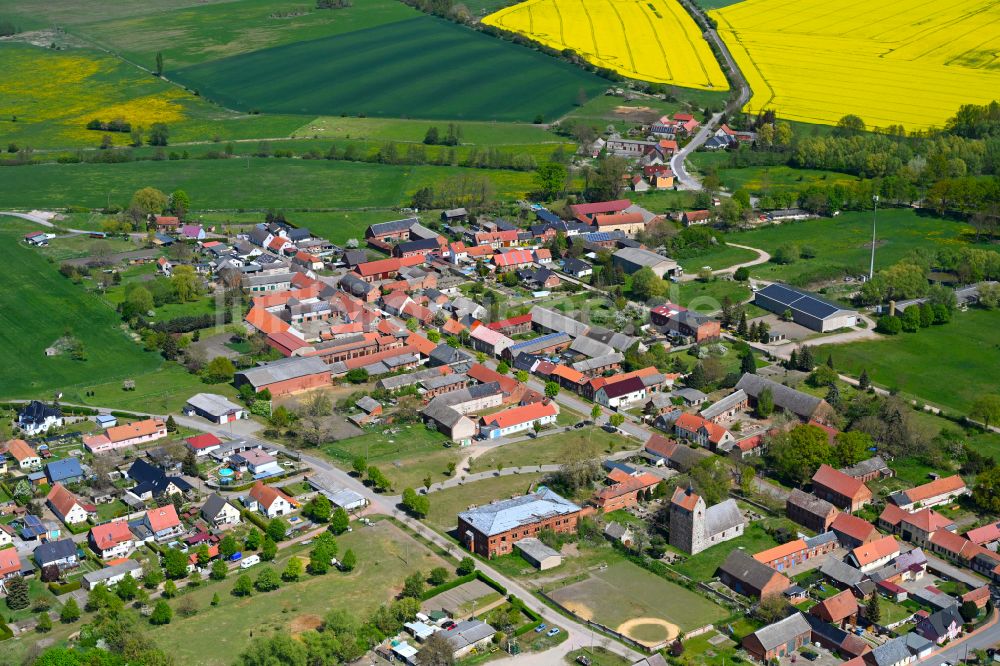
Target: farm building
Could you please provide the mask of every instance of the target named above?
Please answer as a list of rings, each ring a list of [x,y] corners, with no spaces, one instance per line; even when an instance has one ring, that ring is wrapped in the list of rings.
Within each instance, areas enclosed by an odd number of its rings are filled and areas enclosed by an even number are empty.
[[[614,265],[621,268],[627,274],[632,274],[647,266],[659,277],[680,275],[681,270],[677,262],[669,258],[650,251],[639,248],[627,247],[619,250],[613,254],[612,260]]]
[[[200,416],[214,423],[223,424],[243,418],[244,408],[232,402],[220,395],[207,393],[198,393],[188,400],[183,410],[186,415],[195,415]]]
[[[304,358],[290,357],[236,373],[235,382],[237,387],[248,383],[257,393],[266,389],[275,397],[330,385],[330,369],[322,359],[315,357]]]
[[[846,309],[810,293],[780,283],[774,283],[757,291],[754,298],[754,304],[780,315],[790,311],[793,321],[812,330],[826,332],[856,326],[858,317],[857,311]]]
[[[531,537],[520,540],[515,545],[522,557],[525,560],[537,569],[543,571],[557,567],[562,563],[562,556],[556,551],[546,545],[536,538]]]

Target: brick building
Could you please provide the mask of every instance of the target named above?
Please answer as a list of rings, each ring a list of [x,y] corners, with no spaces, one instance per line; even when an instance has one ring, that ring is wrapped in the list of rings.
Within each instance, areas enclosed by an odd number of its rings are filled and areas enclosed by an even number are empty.
[[[872,493],[863,482],[825,464],[820,467],[812,478],[813,492],[817,496],[830,502],[843,510],[851,512],[857,511],[872,500]]]
[[[798,489],[793,489],[786,500],[786,515],[794,522],[818,533],[828,531],[840,512],[834,505],[827,501]]]
[[[281,396],[330,385],[331,377],[329,366],[319,357],[302,358],[298,356],[284,359],[265,364],[239,372],[235,376],[235,383],[237,387],[248,383],[256,393],[268,389],[274,397]]]
[[[519,497],[499,501],[460,513],[458,517],[458,534],[460,539],[469,550],[487,558],[512,553],[515,542],[528,537],[535,537],[540,530],[548,528],[556,532],[575,532],[581,513],[581,508],[550,490],[543,487],[536,492]]]

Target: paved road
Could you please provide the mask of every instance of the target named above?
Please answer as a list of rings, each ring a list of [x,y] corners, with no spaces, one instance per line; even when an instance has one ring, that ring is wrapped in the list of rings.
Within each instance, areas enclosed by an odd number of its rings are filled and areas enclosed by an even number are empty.
[[[766,263],[770,261],[771,255],[767,252],[758,248],[728,242],[728,246],[749,250],[755,252],[758,256],[753,260],[733,265],[725,268],[712,271],[712,275],[721,276],[733,274],[737,270],[744,267],[748,268]],[[698,279],[697,272],[693,273],[685,273],[680,277],[680,281],[685,282],[692,281]]]
[[[688,12],[699,18],[702,27],[709,26],[705,31],[708,40],[715,44],[723,57],[725,65],[739,90],[737,97],[729,102],[723,113],[729,115],[738,110],[750,99],[751,91],[747,82],[728,49],[716,30],[710,27],[703,11],[689,0],[681,0]],[[701,182],[686,170],[685,162],[688,156],[704,144],[710,137],[723,114],[719,113],[712,116],[710,120],[704,124],[694,138],[671,158],[670,166],[678,182],[678,189],[691,190],[702,190]]]
[[[52,223],[51,220],[55,213],[34,210],[28,213],[8,211],[0,211],[0,215],[5,215],[20,218],[40,225],[46,227],[55,229],[57,225]],[[86,230],[70,229],[66,230],[73,234],[86,234],[91,232]]]
[[[458,545],[446,539],[420,522],[408,516],[397,508],[398,498],[379,495],[356,479],[324,459],[316,457],[302,451],[295,451],[301,456],[301,460],[313,468],[310,479],[330,490],[345,488],[358,492],[368,500],[373,511],[393,516],[423,537],[449,552],[459,555],[461,551]],[[480,560],[477,565],[483,572],[506,587],[510,593],[524,600],[527,606],[539,613],[547,624],[560,627],[570,635],[567,641],[588,643],[590,632],[585,626],[562,616],[537,600],[528,588],[502,574]],[[228,437],[229,433],[226,427],[214,425],[202,420],[175,416],[177,423]],[[610,641],[607,649],[631,661],[638,660],[642,655],[615,641]],[[551,651],[547,651],[537,664],[556,663],[561,656],[554,660],[549,657]],[[284,451],[283,446],[258,437],[257,440]],[[531,663],[523,660],[519,658],[519,663]]]

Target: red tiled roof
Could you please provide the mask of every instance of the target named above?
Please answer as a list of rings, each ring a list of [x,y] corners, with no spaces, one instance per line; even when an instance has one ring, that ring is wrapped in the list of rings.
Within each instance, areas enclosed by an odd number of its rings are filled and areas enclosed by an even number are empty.
[[[622,211],[631,205],[631,201],[627,199],[616,200],[583,204],[576,204],[569,207],[574,216],[588,215],[610,213]]]
[[[19,462],[29,458],[39,457],[36,452],[27,442],[22,439],[12,439],[6,443],[7,452]]]
[[[847,498],[854,500],[864,497],[871,498],[871,492],[863,482],[825,464],[817,470],[812,479],[813,484],[821,486]]]
[[[369,277],[383,273],[393,272],[398,271],[402,264],[400,259],[396,258],[385,259],[362,263],[357,265],[353,271],[363,277]]]
[[[963,602],[971,601],[974,602],[990,598],[990,590],[988,585],[984,585],[980,587],[969,591],[961,596]]]
[[[129,529],[127,522],[123,520],[118,520],[93,527],[90,532],[92,540],[97,546],[103,550],[110,548],[117,544],[132,540],[132,535]]]
[[[692,490],[679,486],[676,487],[672,496],[671,503],[676,505],[688,511],[693,511],[700,497]]]
[[[836,517],[831,525],[831,530],[842,533],[859,541],[863,541],[869,538],[877,529],[870,523],[861,518],[842,512]]]
[[[558,363],[550,374],[554,376],[560,377],[574,383],[580,383],[584,376],[584,374],[569,367]]]
[[[534,261],[531,250],[512,250],[507,252],[498,253],[493,256],[493,262],[499,267],[504,267],[531,263]]]
[[[164,422],[158,419],[150,418],[123,425],[108,428],[105,433],[111,442],[120,442],[138,437],[149,436],[164,429]]]
[[[526,323],[530,323],[532,319],[531,313],[495,322],[488,324],[488,328],[495,330],[499,330],[510,327],[522,325]]]
[[[965,537],[977,545],[981,545],[995,541],[1000,540],[1000,523],[995,523],[972,529],[965,533]]]
[[[698,210],[696,211],[687,211],[685,214],[689,220],[705,220],[709,219],[710,215],[710,211],[706,210]]]
[[[803,539],[798,539],[764,550],[753,555],[753,558],[759,562],[766,564],[789,556],[795,553],[806,550],[806,545]]]
[[[160,507],[153,508],[147,511],[147,518],[153,532],[159,532],[179,525],[180,521],[177,515],[175,507],[171,503]]]
[[[503,375],[479,363],[474,363],[466,372],[467,376],[481,383],[498,382],[502,391],[507,394],[513,394],[518,388],[520,383],[515,378]]]
[[[221,440],[212,433],[205,433],[188,438],[185,441],[189,444],[192,449],[199,450],[215,446],[221,445]]]
[[[594,218],[594,224],[599,227],[622,225],[630,225],[643,223],[643,215],[637,212],[635,213],[622,213],[603,215],[596,215]]]
[[[266,508],[269,509],[273,502],[280,497],[284,499],[294,506],[298,506],[298,502],[293,498],[287,495],[280,490],[272,486],[267,485],[259,481],[251,488],[249,494],[253,499]]]
[[[272,334],[289,330],[289,325],[268,311],[262,306],[255,304],[245,317],[245,321],[257,329],[265,334]]]
[[[678,445],[676,441],[659,434],[652,434],[644,446],[645,450],[651,453],[668,459],[675,451]]]
[[[882,559],[899,553],[899,544],[893,536],[888,535],[869,543],[854,548],[851,553],[858,565],[862,567]]]
[[[435,349],[437,345],[419,333],[413,332],[406,339],[408,345],[414,348],[416,351],[425,356],[429,356],[431,352]]]
[[[492,425],[499,428],[505,428],[525,423],[532,422],[545,417],[554,416],[559,413],[558,406],[553,402],[540,402],[511,408],[498,413],[483,417],[483,424]]]
[[[704,418],[696,414],[690,413],[682,413],[675,421],[675,429],[682,429],[689,432],[695,432],[706,422]]]
[[[851,590],[845,590],[837,594],[822,601],[810,610],[812,614],[826,621],[837,624],[850,617],[857,614],[858,610],[858,605],[857,600]]]
[[[893,504],[887,504],[879,517],[879,520],[894,527],[898,525],[901,521],[909,515],[908,512]]]
[[[959,491],[965,488],[965,483],[959,475],[955,475],[935,480],[923,485],[904,491],[905,494],[909,501],[914,503],[924,501],[947,493]]]
[[[47,501],[64,517],[72,510],[74,506],[81,503],[77,497],[60,483],[56,482],[47,496]]]
[[[8,548],[0,551],[0,576],[5,576],[20,571],[21,567],[21,563],[15,548]]]

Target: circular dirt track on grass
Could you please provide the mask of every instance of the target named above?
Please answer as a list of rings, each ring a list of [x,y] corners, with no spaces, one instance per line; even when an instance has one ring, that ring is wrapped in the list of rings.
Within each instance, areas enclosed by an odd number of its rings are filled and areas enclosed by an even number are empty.
[[[680,632],[678,626],[661,618],[651,617],[641,617],[628,620],[617,627],[616,631],[644,645],[654,646],[676,638]]]

